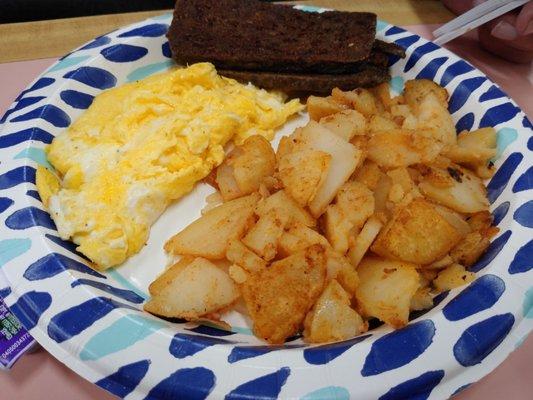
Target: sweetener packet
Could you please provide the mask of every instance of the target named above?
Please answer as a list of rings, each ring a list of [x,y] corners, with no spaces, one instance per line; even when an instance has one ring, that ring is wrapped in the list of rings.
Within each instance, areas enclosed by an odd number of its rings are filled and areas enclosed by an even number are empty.
[[[20,323],[14,315],[10,312],[0,296],[0,370],[8,369],[24,354],[33,348],[36,342]]]
[[[0,298],[0,369],[9,369],[21,356],[32,348],[35,343],[35,341],[10,311]]]

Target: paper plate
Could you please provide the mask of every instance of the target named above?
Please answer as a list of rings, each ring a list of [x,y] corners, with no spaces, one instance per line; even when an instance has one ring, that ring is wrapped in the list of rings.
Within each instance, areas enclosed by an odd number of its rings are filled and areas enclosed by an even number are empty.
[[[533,267],[532,132],[530,121],[511,99],[478,70],[457,56],[403,29],[379,22],[377,37],[398,43],[407,49],[407,58],[393,60],[391,87],[400,92],[406,79],[429,78],[445,87],[450,94],[449,106],[458,131],[493,125],[498,132],[497,172],[487,186],[491,207],[500,232],[474,269],[479,275],[469,286],[438,296],[434,309],[414,316],[406,328],[394,332],[384,325],[350,341],[311,347],[297,338],[281,347],[269,347],[251,335],[247,321],[237,315],[231,316],[232,332],[189,323],[171,323],[142,312],[148,285],[163,268],[166,261],[161,247],[165,240],[198,216],[209,188],[203,184],[170,208],[153,227],[148,245],[142,252],[117,269],[99,273],[89,268],[72,243],[62,241],[38,196],[34,182],[37,164],[48,166],[43,148],[83,112],[101,91],[166,69],[173,65],[165,35],[172,16],[164,15],[103,35],[62,58],[24,91],[4,116],[0,142],[0,267],[10,286],[0,291],[13,312],[43,347],[81,376],[118,396],[133,399],[207,398],[364,399],[447,398],[488,373],[515,349],[532,328]],[[287,134],[307,120],[305,116],[290,122],[279,134]]]

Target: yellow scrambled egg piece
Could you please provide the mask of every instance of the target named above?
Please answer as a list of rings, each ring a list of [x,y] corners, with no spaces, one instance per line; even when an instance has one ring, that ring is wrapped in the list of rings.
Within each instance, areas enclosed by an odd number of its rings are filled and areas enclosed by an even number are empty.
[[[56,137],[48,149],[48,160],[55,168],[60,180],[43,168],[37,171],[38,189],[63,239],[70,239],[78,245],[78,250],[96,263],[99,269],[105,269],[119,264],[140,250],[147,240],[150,227],[170,203],[190,191],[195,183],[203,178],[224,160],[224,145],[231,140],[240,145],[248,136],[258,134],[272,140],[275,128],[283,124],[289,116],[303,108],[296,99],[285,103],[281,94],[272,93],[219,76],[212,64],[200,63],[183,69],[178,68],[109,90],[96,97],[88,110],[68,129]]]

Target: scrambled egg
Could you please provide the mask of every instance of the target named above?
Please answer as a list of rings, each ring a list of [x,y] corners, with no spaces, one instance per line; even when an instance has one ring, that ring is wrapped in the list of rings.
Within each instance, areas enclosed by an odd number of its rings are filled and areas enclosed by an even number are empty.
[[[56,137],[48,149],[48,160],[55,168],[61,180],[44,168],[39,169],[37,175],[37,187],[43,201],[48,208],[62,238],[71,240],[79,246],[78,250],[94,262],[99,270],[117,265],[140,250],[147,240],[150,227],[170,203],[190,191],[195,183],[203,178],[225,158],[224,145],[231,140],[240,145],[248,136],[258,134],[272,140],[274,129],[284,123],[290,115],[302,109],[302,105],[296,100],[286,103],[280,94],[272,93],[219,76],[212,64],[199,63],[184,69],[175,69],[109,90],[97,96],[89,109],[67,130]]]

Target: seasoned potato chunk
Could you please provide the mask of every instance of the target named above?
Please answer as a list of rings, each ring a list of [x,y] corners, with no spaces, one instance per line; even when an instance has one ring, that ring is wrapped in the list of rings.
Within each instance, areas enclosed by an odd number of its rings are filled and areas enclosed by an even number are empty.
[[[166,317],[181,318],[192,320],[198,319],[208,314],[216,312],[231,305],[239,296],[239,292],[233,281],[228,274],[204,258],[197,258],[186,265],[179,266],[178,271],[171,268],[161,275],[156,281],[155,287],[157,287],[152,298],[144,306],[144,310],[153,314]]]
[[[376,100],[371,91],[361,88],[350,91],[342,91],[337,88],[333,88],[331,97],[336,100],[336,101],[354,109],[362,114],[366,117],[377,113],[378,111]]]
[[[330,154],[320,151],[306,149],[289,153],[280,159],[278,169],[280,178],[284,186],[287,193],[303,207],[304,207],[313,199],[316,194],[318,189],[323,183],[327,176],[331,158]]]
[[[375,190],[379,182],[383,175],[378,165],[374,162],[368,159],[366,159],[361,167],[355,172],[354,176],[354,180],[361,183],[365,184],[370,190]]]
[[[465,270],[464,266],[455,263],[446,268],[439,273],[437,277],[433,280],[433,284],[436,289],[440,292],[453,289],[459,287],[472,281],[475,279],[475,274],[471,272]]]
[[[305,250],[273,263],[269,267],[249,276],[242,286],[242,294],[253,323],[253,330],[256,335],[272,344],[281,344],[290,336],[295,334],[302,326],[305,317],[323,290],[326,276],[326,262],[324,246],[314,245]]]
[[[430,162],[436,158],[442,149],[443,145],[436,141],[419,135],[415,131],[401,130],[393,130],[383,133],[377,133],[372,136],[368,143],[368,158],[382,167],[389,169],[400,167],[406,167],[413,164]]]
[[[278,256],[285,257],[302,250],[314,244],[320,244],[326,247],[330,246],[327,239],[314,230],[297,221],[290,223],[288,229],[283,234],[279,240],[278,245]]]
[[[447,101],[448,95],[446,90],[432,81],[423,79],[406,81],[404,93],[404,97],[417,119],[417,130],[428,129],[433,133],[435,139],[444,143],[448,143],[452,144],[456,142],[456,130],[451,116],[447,108]]]
[[[260,217],[256,224],[252,227],[242,239],[242,243],[266,260],[271,260],[276,256],[279,239],[283,233],[285,226],[289,222],[290,216],[284,209],[277,208],[273,208]]]
[[[308,212],[298,205],[296,201],[283,190],[280,190],[267,198],[259,202],[256,208],[257,215],[262,216],[274,208],[283,209],[291,216],[291,220],[298,221],[307,226],[311,227],[316,225],[316,221]]]
[[[465,237],[456,247],[451,250],[450,254],[453,260],[456,262],[466,266],[470,266],[474,264],[489,246],[490,242],[489,237],[485,236],[479,231],[468,233]]]
[[[227,245],[229,240],[239,238],[243,235],[246,230],[254,221],[254,209],[259,199],[259,195],[256,193],[251,195],[230,201],[210,210],[198,219],[193,222],[166,242],[164,248],[167,252],[178,255],[186,255],[201,256],[210,259],[222,259],[225,257]]]
[[[346,218],[357,228],[361,228],[367,219],[374,211],[374,206],[375,200],[371,191],[364,185],[358,182],[352,181],[344,184],[337,193],[335,205],[344,213]]]
[[[430,287],[424,287],[418,289],[413,296],[411,300],[410,306],[410,310],[413,311],[423,310],[431,308],[433,305],[433,296],[431,295],[431,291]]]
[[[356,168],[363,161],[363,152],[351,144],[346,142],[330,131],[311,120],[308,125],[301,129],[296,136],[297,146],[322,151],[331,155],[331,159],[330,164],[326,178],[318,189],[309,206],[312,215],[317,218],[324,212],[328,205],[333,199],[340,188],[349,178]]]
[[[373,216],[368,219],[358,235],[356,235],[355,240],[351,243],[350,248],[348,252],[348,256],[353,266],[357,267],[364,256],[379,233],[383,226],[383,222],[375,216]]]
[[[250,272],[256,272],[266,267],[266,261],[247,248],[240,240],[236,239],[231,239],[228,243],[226,254],[226,258],[231,262],[239,266],[244,268]]]
[[[375,114],[370,117],[367,128],[369,133],[371,134],[381,133],[385,132],[399,128],[399,127],[394,120],[383,115]]]
[[[342,254],[348,250],[349,244],[349,238],[354,231],[358,231],[363,225],[369,216],[373,214],[375,201],[372,192],[363,184],[356,181],[350,181],[343,185],[337,194],[336,199],[336,203],[329,205],[326,211],[324,220],[325,234],[327,238],[335,250]]]
[[[164,271],[157,279],[150,284],[148,290],[150,295],[154,296],[160,293],[162,289],[163,289],[171,283],[183,269],[185,267],[194,261],[195,257],[191,256],[181,256],[179,260],[171,266]]]
[[[354,110],[345,110],[340,112],[321,118],[319,122],[320,124],[348,142],[356,135],[362,135],[366,133],[366,119],[362,114]]]
[[[335,250],[341,254],[344,254],[347,250],[349,246],[349,239],[352,232],[353,225],[346,217],[340,208],[333,204],[327,207],[327,209],[323,217],[324,234],[331,245]]]
[[[249,194],[257,190],[264,177],[272,175],[274,173],[276,162],[276,156],[269,142],[263,136],[255,135],[247,138],[241,146],[237,146],[227,157],[223,163],[217,168],[216,183],[225,201]]]
[[[419,277],[414,264],[388,260],[384,260],[373,257],[364,257],[357,269],[360,281],[356,293],[356,299],[364,315],[378,318],[395,328],[400,328],[407,324],[411,301],[419,286]]]
[[[344,340],[364,332],[368,329],[368,325],[355,310],[350,307],[350,297],[342,287],[336,280],[331,280],[321,295],[311,311],[306,315],[305,322],[304,338],[307,342],[316,343],[320,343]]]
[[[258,135],[254,135],[246,139],[241,148],[242,154],[234,159],[232,164],[234,169],[234,174],[237,184],[243,193],[246,194],[256,191],[260,183],[264,177],[272,175],[274,173],[276,162],[276,156],[271,146],[269,141],[262,136]]]
[[[311,119],[315,121],[319,121],[320,119],[329,115],[334,114],[343,110],[348,107],[336,101],[331,97],[325,97],[309,96],[307,100],[307,110]]]
[[[327,249],[326,254],[327,259],[326,263],[327,267],[327,280],[335,279],[351,297],[355,294],[356,289],[359,283],[357,272],[353,265],[349,262],[347,258],[336,252],[329,249]]]
[[[461,213],[473,213],[486,210],[489,205],[486,195],[486,189],[481,180],[472,173],[467,170],[456,165],[451,165],[445,169],[436,167],[424,168],[422,173],[423,178],[419,185],[420,190],[425,196],[434,201]]]
[[[223,163],[217,168],[216,173],[215,182],[216,186],[219,190],[224,201],[229,201],[243,196],[244,194],[239,187],[235,179],[233,166],[227,163]]]
[[[436,211],[435,207],[422,198],[416,198],[407,205],[397,210],[390,221],[381,231],[371,247],[372,251],[381,256],[421,264],[429,264],[441,258],[449,252],[463,237],[457,229],[449,223]]]

